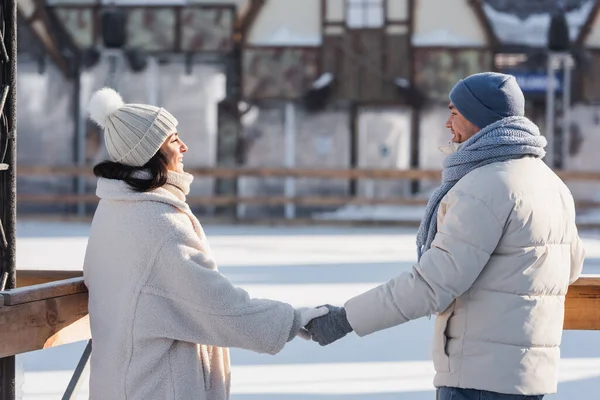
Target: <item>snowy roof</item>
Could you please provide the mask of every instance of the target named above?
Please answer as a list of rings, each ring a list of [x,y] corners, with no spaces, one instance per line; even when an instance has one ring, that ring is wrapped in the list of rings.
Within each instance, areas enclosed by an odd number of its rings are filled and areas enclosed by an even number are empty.
[[[499,12],[512,14],[521,19],[524,19],[535,14],[544,14],[554,9],[557,5],[557,4],[562,5],[563,9],[568,12],[569,12],[577,9],[590,0],[561,0],[563,1],[551,0],[484,0],[484,2]]]
[[[281,26],[274,32],[270,36],[259,39],[250,39],[250,43],[253,45],[270,46],[319,46],[322,41],[319,31],[312,34],[300,33],[285,26]]]
[[[523,45],[537,47],[545,47],[547,43],[547,33],[550,21],[550,13],[555,10],[555,0],[532,0],[527,2],[520,0],[487,0],[483,5],[483,9],[500,43],[516,45]],[[566,17],[570,30],[571,40],[575,40],[593,8],[596,0],[563,0],[566,12]]]
[[[452,33],[444,29],[439,29],[434,31],[423,33],[413,33],[411,42],[414,46],[421,47],[434,46],[457,47],[481,46],[485,44],[485,38],[476,38],[476,39],[460,36]]]

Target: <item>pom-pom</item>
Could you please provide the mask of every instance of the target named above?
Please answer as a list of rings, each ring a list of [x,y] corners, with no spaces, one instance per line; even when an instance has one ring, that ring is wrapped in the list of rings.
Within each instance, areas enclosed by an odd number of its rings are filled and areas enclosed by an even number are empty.
[[[111,88],[106,87],[95,92],[90,100],[89,108],[88,106],[91,119],[101,127],[104,128],[106,124],[106,119],[124,105],[124,103],[120,95],[116,91]]]

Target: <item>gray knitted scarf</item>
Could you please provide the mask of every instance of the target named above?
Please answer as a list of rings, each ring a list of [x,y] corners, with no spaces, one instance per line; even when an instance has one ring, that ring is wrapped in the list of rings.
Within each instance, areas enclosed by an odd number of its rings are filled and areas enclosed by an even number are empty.
[[[447,193],[460,179],[473,170],[488,164],[520,158],[524,156],[532,156],[538,158],[544,158],[547,141],[540,133],[539,129],[535,124],[525,117],[507,117],[486,127],[464,142],[458,150],[445,159],[441,186],[437,189],[429,200],[416,237],[418,260],[420,260],[423,253],[430,248],[437,230],[437,214],[440,202]]]

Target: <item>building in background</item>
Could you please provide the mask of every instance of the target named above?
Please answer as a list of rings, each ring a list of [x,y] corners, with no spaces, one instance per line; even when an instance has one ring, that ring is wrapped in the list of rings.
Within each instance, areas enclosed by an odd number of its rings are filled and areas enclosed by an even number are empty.
[[[480,0],[337,0],[122,1],[99,3],[95,0],[52,0],[35,12],[41,0],[20,0],[19,111],[19,164],[68,165],[91,165],[103,158],[101,133],[85,121],[85,103],[94,90],[106,84],[116,86],[128,102],[149,102],[163,105],[178,117],[182,135],[191,147],[185,166],[291,166],[317,168],[440,168],[443,155],[436,149],[451,138],[444,126],[447,115],[447,94],[458,79],[479,71],[496,70],[515,74],[527,95],[527,114],[543,128],[545,109],[545,61],[548,26],[556,1]],[[575,62],[571,140],[564,168],[576,170],[599,170],[593,151],[599,117],[600,82],[600,34],[599,3],[595,0],[564,0]],[[338,194],[373,197],[426,196],[436,182],[346,181],[298,179],[293,189],[296,195]],[[284,179],[244,178],[236,180],[197,180],[194,194],[239,194],[243,196],[283,195],[288,190]],[[44,191],[48,193],[93,192],[93,179],[83,187],[70,178],[22,177],[18,188],[22,194]],[[115,62],[104,49],[107,19],[102,15],[113,9],[125,15],[124,43]],[[592,200],[600,191],[592,185],[571,185],[577,198]],[[255,207],[237,209],[245,215],[281,214],[282,207]],[[315,211],[307,207],[298,213]]]

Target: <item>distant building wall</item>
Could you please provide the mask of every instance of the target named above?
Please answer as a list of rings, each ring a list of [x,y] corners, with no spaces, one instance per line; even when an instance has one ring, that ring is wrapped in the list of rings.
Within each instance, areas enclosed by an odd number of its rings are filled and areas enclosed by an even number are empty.
[[[487,42],[485,33],[472,8],[466,0],[445,1],[433,0],[417,0],[414,25],[414,35],[412,41],[415,46],[486,46]]]
[[[321,0],[277,0],[266,2],[254,24],[249,35],[248,44],[252,46],[315,46],[321,44]]]

